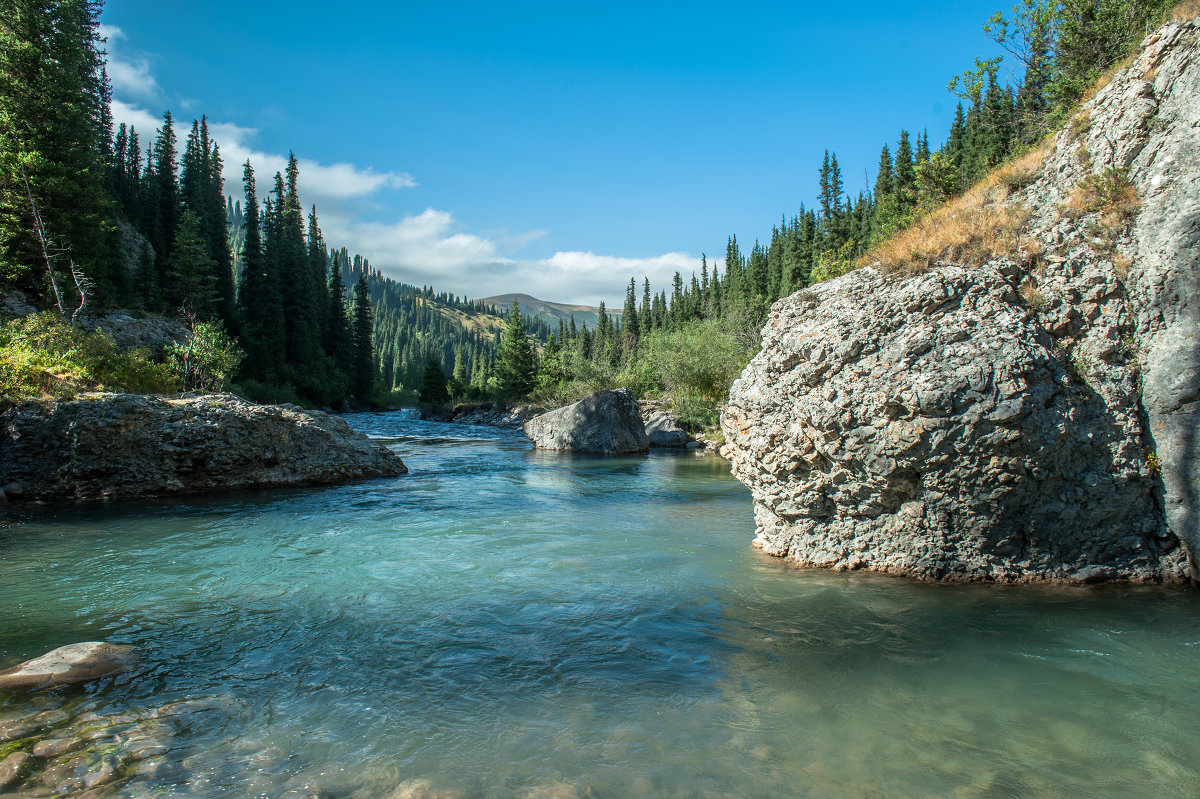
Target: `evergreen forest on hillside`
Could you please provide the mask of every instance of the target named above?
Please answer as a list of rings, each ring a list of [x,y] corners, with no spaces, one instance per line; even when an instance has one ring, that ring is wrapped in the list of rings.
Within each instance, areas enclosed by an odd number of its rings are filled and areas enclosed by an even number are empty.
[[[170,111],[153,133],[113,125],[98,0],[0,0],[0,293],[16,288],[73,322],[83,308],[123,307],[183,317],[209,347],[223,380],[251,399],[341,407],[352,397],[360,404],[527,399],[542,404],[570,401],[599,388],[626,384],[642,396],[665,396],[694,427],[710,426],[730,383],[758,347],[758,332],[773,301],[870,260],[874,250],[1061,126],[1089,86],[1138,42],[1172,4],[1161,0],[1027,0],[989,20],[984,31],[1007,52],[1018,82],[1000,80],[1001,58],[981,59],[949,83],[960,99],[947,140],[934,148],[926,131],[900,131],[896,141],[881,145],[875,181],[852,194],[847,191],[835,151],[826,151],[819,163],[817,204],[780,219],[766,239],[748,248],[730,235],[721,270],[703,260],[699,275],[676,275],[669,289],[630,279],[620,314],[601,307],[594,327],[560,319],[556,327],[513,306],[505,309],[389,279],[345,247],[331,248],[322,236],[315,207],[304,208],[298,191],[299,165],[294,154],[262,193],[251,163],[245,163],[238,200],[223,186],[221,153],[204,117],[193,121],[181,147]],[[38,380],[29,377],[30,362],[8,355],[0,363],[0,382],[36,394]],[[13,353],[19,340],[35,350],[36,330],[0,332]],[[152,385],[196,388],[186,375],[177,374]]]

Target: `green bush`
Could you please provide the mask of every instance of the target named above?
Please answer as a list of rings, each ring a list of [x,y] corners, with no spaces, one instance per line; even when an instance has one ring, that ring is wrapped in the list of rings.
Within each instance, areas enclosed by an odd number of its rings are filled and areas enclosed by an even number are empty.
[[[205,392],[224,392],[244,357],[244,353],[226,333],[219,322],[199,322],[192,327],[192,336],[186,341],[177,343],[166,348],[167,361],[173,374],[185,390]]]
[[[86,331],[71,324],[58,314],[49,311],[3,323],[0,327],[0,406],[8,406],[27,399],[40,398],[66,399],[89,390],[127,391],[137,393],[167,393],[177,391],[180,384],[167,365],[155,362],[150,352],[144,349],[120,351],[110,337],[99,331]]]
[[[659,393],[669,400],[681,422],[693,429],[703,429],[715,427],[721,406],[727,397],[730,387],[752,357],[754,352],[715,322],[707,321],[693,324],[677,332],[654,332],[639,342],[639,356],[621,377],[625,378],[624,384],[642,395]]]

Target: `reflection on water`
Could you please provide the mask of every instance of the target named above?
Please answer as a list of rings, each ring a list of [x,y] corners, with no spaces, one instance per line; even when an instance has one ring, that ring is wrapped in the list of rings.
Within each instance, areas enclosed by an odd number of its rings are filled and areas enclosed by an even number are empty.
[[[749,548],[753,530],[748,494],[719,459],[691,454],[606,458],[535,452],[519,433],[444,425],[383,414],[349,417],[352,423],[399,450],[412,472],[405,477],[325,489],[249,492],[183,501],[12,511],[0,534],[0,669],[70,641],[100,639],[137,645],[144,661],[136,674],[83,690],[0,698],[0,718],[55,707],[141,725],[114,738],[127,755],[143,736],[159,736],[166,756],[122,763],[121,795],[382,797],[414,778],[466,797],[510,797],[545,788],[608,797],[1083,796],[1193,796],[1200,775],[1200,602],[1194,592],[1121,588],[1066,589],[924,585],[880,577],[798,572]]]

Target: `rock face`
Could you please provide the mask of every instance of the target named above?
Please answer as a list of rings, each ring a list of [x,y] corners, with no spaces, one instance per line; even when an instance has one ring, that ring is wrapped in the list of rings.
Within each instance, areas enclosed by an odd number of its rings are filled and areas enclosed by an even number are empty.
[[[611,391],[600,391],[573,404],[536,416],[524,424],[524,431],[538,448],[600,454],[619,454],[648,451],[649,441],[634,396],[627,388]]]
[[[41,688],[81,683],[128,671],[136,662],[136,656],[132,647],[101,642],[84,642],[64,646],[4,671],[0,671],[0,689],[31,688]]]
[[[1200,195],[1200,30],[1200,21],[1169,24],[1146,40],[1141,57],[1100,91],[1073,127],[1059,133],[1035,182],[1012,199],[1031,210],[1024,232],[1032,255],[1025,263],[942,264],[918,276],[900,277],[867,267],[777,302],[764,329],[763,349],[735,384],[721,422],[735,474],[752,488],[759,531],[756,546],[804,565],[875,570],[945,580],[1174,581],[1197,577],[1200,525]],[[1142,200],[1131,225],[1102,213],[1070,213],[1065,207],[1087,175],[1120,174]]]
[[[229,395],[194,396],[176,399],[126,394],[101,394],[59,403],[25,403],[0,414],[0,483],[15,480],[21,484],[26,498],[36,500],[88,500],[191,493],[258,487],[337,483],[361,478],[397,476],[408,472],[398,455],[351,429],[344,419],[290,406],[259,406]]]

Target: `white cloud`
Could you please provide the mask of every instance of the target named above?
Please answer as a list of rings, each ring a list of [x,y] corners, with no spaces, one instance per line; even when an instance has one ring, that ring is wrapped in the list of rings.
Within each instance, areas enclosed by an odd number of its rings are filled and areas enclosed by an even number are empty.
[[[159,96],[160,90],[156,80],[151,73],[150,63],[146,58],[125,55],[119,42],[124,38],[124,33],[117,26],[99,25],[99,34],[107,40],[107,72],[113,86],[114,91],[140,98],[154,98]]]

